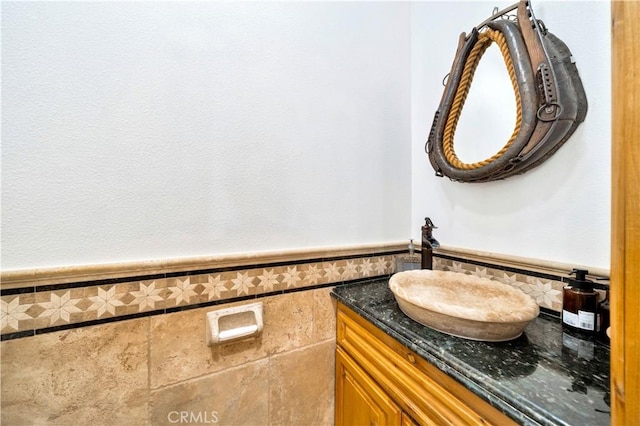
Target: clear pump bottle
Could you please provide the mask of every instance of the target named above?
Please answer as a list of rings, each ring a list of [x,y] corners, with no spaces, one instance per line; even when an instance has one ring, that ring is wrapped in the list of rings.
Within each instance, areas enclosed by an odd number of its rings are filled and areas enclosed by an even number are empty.
[[[408,246],[409,254],[397,256],[396,261],[396,272],[400,272],[410,270],[420,269],[420,263],[421,259],[419,255],[415,254],[415,247],[412,238]]]

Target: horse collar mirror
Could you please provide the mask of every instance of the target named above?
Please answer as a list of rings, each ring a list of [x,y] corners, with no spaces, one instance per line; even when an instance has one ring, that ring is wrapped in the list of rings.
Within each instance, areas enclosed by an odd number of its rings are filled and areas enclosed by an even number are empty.
[[[569,49],[561,40],[548,31],[543,22],[536,19],[529,1],[522,0],[500,11],[495,10],[492,16],[471,30],[470,34],[461,33],[457,50],[438,109],[435,114],[426,146],[426,151],[437,176],[446,176],[455,181],[466,182],[484,182],[502,179],[525,172],[542,163],[554,153],[572,134],[585,117],[587,110],[587,99],[576,67]],[[509,140],[496,154],[485,160],[473,163],[462,162],[456,155],[453,145],[454,133],[476,69],[483,54],[494,41],[497,45],[503,56],[514,91],[517,111],[515,128]],[[507,14],[517,9],[515,17]]]

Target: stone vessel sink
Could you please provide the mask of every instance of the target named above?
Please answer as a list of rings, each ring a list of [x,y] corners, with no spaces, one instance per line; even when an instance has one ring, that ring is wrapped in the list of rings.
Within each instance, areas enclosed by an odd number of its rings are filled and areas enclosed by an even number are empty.
[[[496,281],[455,272],[424,270],[411,270],[394,274],[390,279],[389,285],[401,310],[409,317],[426,326],[451,335],[468,339],[495,342],[511,340],[520,336],[527,324],[538,316],[539,308],[535,300],[518,289]]]

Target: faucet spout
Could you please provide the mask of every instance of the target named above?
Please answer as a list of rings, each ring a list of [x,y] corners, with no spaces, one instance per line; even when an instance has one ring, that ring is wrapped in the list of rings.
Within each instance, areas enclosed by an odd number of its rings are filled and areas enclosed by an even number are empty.
[[[432,234],[432,230],[437,228],[433,223],[429,217],[425,217],[425,225],[422,226],[421,259],[421,269],[433,269],[433,249],[440,246],[439,242],[434,238]]]

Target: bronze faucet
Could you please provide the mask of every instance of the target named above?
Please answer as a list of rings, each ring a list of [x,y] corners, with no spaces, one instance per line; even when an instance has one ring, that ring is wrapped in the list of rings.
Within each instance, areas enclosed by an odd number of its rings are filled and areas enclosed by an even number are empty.
[[[421,269],[433,269],[433,248],[438,248],[440,245],[438,241],[432,236],[432,230],[437,227],[435,226],[429,217],[425,217],[425,225],[421,227],[422,232],[421,253]]]

